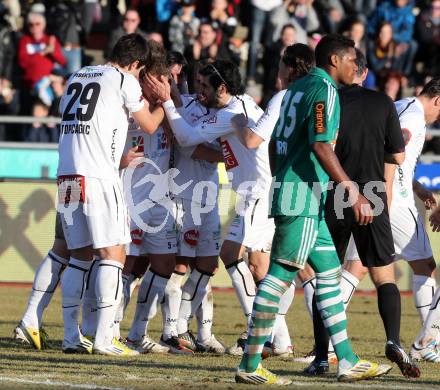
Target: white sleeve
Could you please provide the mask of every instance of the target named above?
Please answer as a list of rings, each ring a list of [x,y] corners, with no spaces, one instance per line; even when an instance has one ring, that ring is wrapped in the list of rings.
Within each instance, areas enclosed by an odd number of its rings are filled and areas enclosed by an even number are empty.
[[[250,129],[264,140],[269,141],[280,115],[280,109],[282,101],[286,91],[284,90],[275,94],[269,102],[265,111],[261,116],[257,122],[255,126],[250,126]]]
[[[126,73],[123,73],[124,78],[122,82],[121,91],[122,96],[124,105],[130,113],[140,111],[144,106],[144,101],[141,88],[139,83],[134,76]]]
[[[219,112],[205,123],[198,124],[194,126],[188,124],[176,108],[172,100],[170,100],[163,103],[163,107],[172,130],[179,145],[183,147],[192,146],[205,142],[211,143],[217,138],[234,131],[230,123],[229,115],[226,113],[227,118]]]

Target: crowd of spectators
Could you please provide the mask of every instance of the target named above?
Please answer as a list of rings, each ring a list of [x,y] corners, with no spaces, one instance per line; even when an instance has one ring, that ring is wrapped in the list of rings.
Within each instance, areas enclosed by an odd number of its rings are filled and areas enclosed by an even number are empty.
[[[183,54],[191,67],[195,61],[216,58],[229,59],[240,65],[249,92],[262,106],[277,91],[277,65],[285,47],[297,42],[306,43],[313,48],[324,34],[338,32],[352,38],[358,48],[366,54],[370,71],[366,86],[384,91],[395,99],[440,73],[440,0],[211,0],[60,0],[34,1],[0,0],[0,115],[25,115],[44,116],[55,114],[64,83],[68,76],[90,61],[84,51],[90,47],[102,50],[103,58],[108,58],[114,44],[122,35],[137,32],[162,44],[169,49]],[[56,126],[34,123],[25,127],[0,123],[0,140],[48,141],[56,142]]]

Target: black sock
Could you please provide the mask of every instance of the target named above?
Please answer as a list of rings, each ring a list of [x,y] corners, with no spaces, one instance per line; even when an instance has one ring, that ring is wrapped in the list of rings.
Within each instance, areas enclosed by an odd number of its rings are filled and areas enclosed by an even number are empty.
[[[318,309],[316,303],[316,298],[314,294],[312,303],[313,313],[313,320],[314,334],[316,353],[316,359],[321,360],[328,360],[328,356],[329,336],[326,328],[325,327]]]
[[[387,283],[377,287],[378,299],[378,307],[385,329],[387,340],[389,340],[400,345],[400,331],[401,309],[401,300],[400,293],[395,283]]]

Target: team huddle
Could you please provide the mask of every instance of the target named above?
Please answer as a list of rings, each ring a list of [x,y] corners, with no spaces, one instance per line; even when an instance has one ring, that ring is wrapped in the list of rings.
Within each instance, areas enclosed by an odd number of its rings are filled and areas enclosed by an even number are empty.
[[[145,353],[168,353],[192,355],[196,353],[230,354],[243,357],[234,377],[238,383],[290,385],[291,379],[275,375],[261,365],[262,357],[294,355],[285,316],[294,298],[296,276],[302,282],[307,310],[315,324],[315,350],[308,358],[307,375],[321,375],[329,371],[329,361],[337,361],[339,381],[352,381],[384,376],[393,366],[360,359],[353,350],[347,332],[346,308],[360,279],[369,271],[378,293],[378,305],[386,335],[385,355],[408,377],[421,376],[415,360],[440,362],[438,329],[440,322],[440,290],[435,292],[435,263],[423,223],[414,204],[414,193],[432,210],[437,206],[433,195],[412,179],[415,165],[423,145],[425,126],[440,118],[440,79],[434,79],[426,85],[420,95],[395,103],[381,94],[360,87],[367,74],[365,59],[351,40],[335,34],[324,37],[314,51],[302,43],[287,47],[280,61],[278,78],[281,88],[264,111],[243,91],[239,68],[231,62],[219,60],[194,64],[194,94],[189,94],[183,67],[184,59],[133,33],[118,40],[108,64],[82,68],[70,77],[60,105],[62,119],[59,145],[58,200],[54,244],[37,271],[27,309],[14,334],[15,339],[43,350],[47,345],[41,318],[60,280],[64,326],[63,352],[129,356]],[[228,348],[213,334],[214,303],[210,280],[217,270],[219,257],[224,262],[247,322],[247,330]],[[395,257],[408,260],[414,272],[413,285],[415,303],[424,325],[408,356],[400,344],[400,294],[394,281],[393,264]],[[220,216],[223,212],[217,165],[224,161],[230,186],[236,194],[234,215],[222,238]],[[139,279],[135,314],[128,335],[122,339],[119,326]],[[159,341],[148,336],[148,325],[161,305],[164,327]],[[358,110],[362,109],[374,126],[363,125]],[[196,316],[197,334],[190,332],[189,325]],[[433,228],[438,228],[437,209],[432,217]]]

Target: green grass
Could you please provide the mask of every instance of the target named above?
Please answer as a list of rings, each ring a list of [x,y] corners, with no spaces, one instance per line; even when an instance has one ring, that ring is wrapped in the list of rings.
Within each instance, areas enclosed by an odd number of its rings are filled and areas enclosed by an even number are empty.
[[[0,289],[2,307],[0,314],[0,389],[44,389],[93,388],[108,389],[122,388],[133,389],[245,389],[254,388],[244,385],[236,385],[233,380],[239,358],[230,356],[197,355],[193,357],[148,354],[135,358],[125,359],[91,355],[64,355],[60,350],[63,330],[59,294],[56,295],[45,316],[45,325],[51,339],[52,348],[42,352],[18,346],[11,339],[12,331],[22,314],[26,304],[29,288],[6,288]],[[269,359],[263,364],[278,373],[292,377],[296,383],[289,388],[316,389],[334,388],[355,389],[365,388],[404,389],[440,388],[440,373],[436,364],[421,363],[422,377],[417,381],[403,378],[396,365],[388,376],[376,381],[362,382],[358,384],[341,384],[336,382],[335,367],[331,367],[331,374],[324,378],[310,378],[300,374],[305,364],[279,359]],[[367,296],[355,296],[349,310],[349,333],[356,352],[362,357],[385,363],[384,354],[384,331],[377,311],[376,298]],[[229,346],[244,329],[244,320],[235,295],[230,292],[215,292],[215,314],[214,331],[217,337]],[[302,295],[298,295],[287,318],[295,346],[296,356],[300,356],[309,351],[312,345],[312,326],[304,307]],[[402,342],[408,348],[419,330],[420,322],[410,297],[402,297]],[[160,312],[150,326],[150,335],[158,339],[161,333]],[[129,320],[122,323],[123,334],[127,335]],[[134,305],[130,304],[127,318],[132,319]]]

